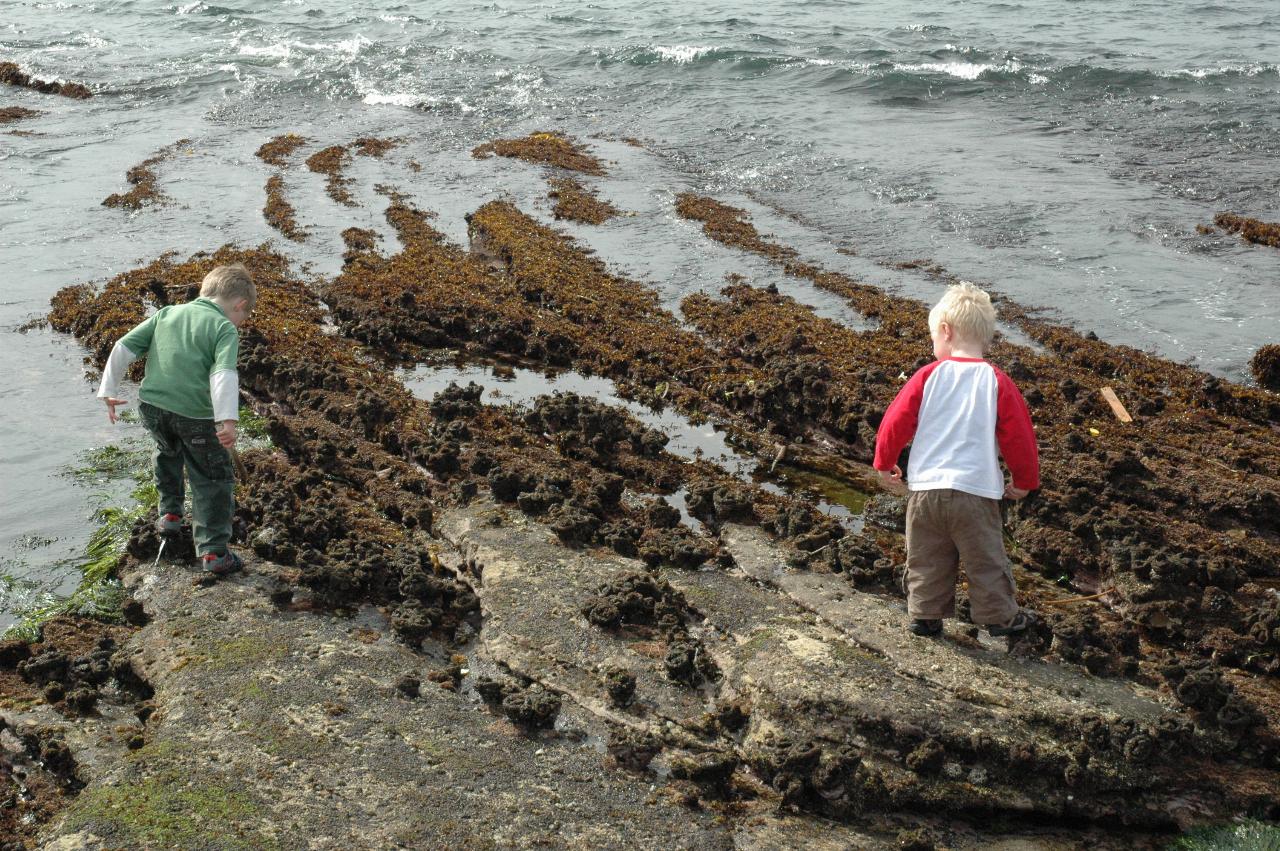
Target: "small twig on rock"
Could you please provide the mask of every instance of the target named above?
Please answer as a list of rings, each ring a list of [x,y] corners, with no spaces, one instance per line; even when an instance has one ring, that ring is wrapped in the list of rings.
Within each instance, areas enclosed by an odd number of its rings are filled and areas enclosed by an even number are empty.
[[[1095,600],[1113,593],[1117,589],[1113,586],[1103,591],[1092,595],[1054,600],[1049,600],[1041,601],[1043,605],[1064,605],[1087,601]]]

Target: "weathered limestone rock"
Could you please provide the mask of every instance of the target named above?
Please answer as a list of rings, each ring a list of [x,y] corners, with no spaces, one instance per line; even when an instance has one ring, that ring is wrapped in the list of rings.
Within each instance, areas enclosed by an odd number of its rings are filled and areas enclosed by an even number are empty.
[[[566,694],[608,722],[644,729],[671,748],[731,754],[794,807],[845,821],[882,811],[972,814],[995,811],[1033,822],[1059,819],[1157,829],[1172,826],[1185,806],[1212,809],[1221,803],[1213,786],[1186,774],[1187,760],[1206,764],[1229,743],[1190,725],[1152,691],[1129,682],[1094,678],[1077,669],[1013,657],[1001,644],[985,644],[958,631],[937,642],[907,636],[901,603],[855,590],[841,577],[787,569],[785,554],[758,528],[726,525],[721,538],[738,565],[734,570],[663,570],[655,574],[679,594],[685,608],[685,628],[720,676],[693,691],[661,676],[663,653],[650,636],[594,627],[580,612],[604,582],[642,569],[637,561],[601,551],[570,551],[556,544],[549,530],[515,512],[482,503],[443,514],[437,529],[465,555],[468,576],[487,616],[483,639],[487,652],[519,674]],[[637,677],[634,701],[622,709],[609,699],[607,674],[620,668]],[[700,770],[678,755],[671,759],[673,775],[697,778]]]
[[[395,687],[402,674],[431,667],[431,653],[448,658],[442,647],[429,647],[426,659],[393,640],[383,618],[371,609],[352,619],[308,612],[278,612],[267,598],[270,579],[253,563],[247,575],[194,590],[189,572],[171,566],[153,574],[147,566],[128,579],[154,620],[126,646],[154,689],[156,710],[147,723],[144,747],[127,756],[92,760],[93,741],[77,738],[86,788],[47,834],[46,848],[521,848],[542,845],[583,848],[670,847],[708,849],[733,847],[731,833],[712,824],[712,817],[650,795],[650,784],[605,767],[602,753],[568,735],[533,740],[479,706],[478,697],[425,684],[418,699],[408,698]]]
[[[1024,660],[953,629],[939,641],[908,637],[899,601],[856,591],[843,577],[787,568],[787,554],[757,528],[727,524],[720,533],[735,566],[653,570],[609,550],[566,548],[549,527],[514,510],[480,501],[440,513],[435,528],[447,544],[440,557],[478,596],[484,620],[473,642],[459,648],[427,637],[417,651],[396,640],[386,612],[328,613],[305,598],[279,605],[277,567],[251,558],[247,573],[201,588],[183,568],[137,566],[125,580],[152,620],[119,648],[120,657],[153,692],[140,721],[106,691],[96,716],[69,721],[40,706],[2,715],[11,729],[52,731],[75,757],[74,780],[85,787],[43,835],[44,848],[489,848],[892,849],[938,837],[948,848],[1136,848],[1186,814],[1222,811],[1212,760],[1230,743],[1186,722],[1167,699],[1128,681],[1095,678],[1074,667]],[[508,707],[523,700],[548,707],[549,716],[517,727]],[[1274,771],[1234,767],[1262,791],[1274,787]]]

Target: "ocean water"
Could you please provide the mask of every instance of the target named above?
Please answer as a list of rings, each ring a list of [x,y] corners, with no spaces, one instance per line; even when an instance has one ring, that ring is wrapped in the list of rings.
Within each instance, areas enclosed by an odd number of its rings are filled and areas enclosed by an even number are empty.
[[[675,193],[693,188],[750,209],[757,223],[812,259],[899,292],[931,299],[938,283],[888,266],[922,256],[1118,343],[1133,344],[1241,381],[1253,350],[1280,337],[1280,252],[1194,231],[1223,209],[1280,221],[1280,8],[1273,2],[1109,2],[1105,0],[622,3],[372,3],[24,2],[0,1],[0,61],[14,61],[36,77],[86,82],[96,97],[82,102],[0,87],[0,104],[37,108],[41,116],[0,129],[0,434],[0,627],[33,598],[70,591],[98,498],[119,494],[124,484],[77,485],[62,475],[86,449],[138,433],[135,426],[109,426],[84,377],[79,346],[46,330],[17,333],[61,286],[106,278],[160,254],[270,241],[318,275],[339,269],[343,227],[374,227],[395,250],[374,183],[393,184],[436,213],[443,232],[464,241],[465,213],[500,196],[549,221],[541,171],[513,161],[471,159],[470,147],[492,138],[557,127],[588,141],[610,162],[610,176],[595,182],[604,197],[634,214],[601,227],[567,227],[614,267],[654,287],[671,307],[692,290],[716,291],[729,271],[783,288],[827,316],[856,325],[859,319],[832,297],[783,278],[767,263],[710,243],[672,211]],[[301,247],[279,239],[261,218],[264,180],[274,171],[252,156],[259,144],[282,132],[301,132],[317,148],[371,134],[407,140],[384,160],[357,158],[351,171],[360,208],[338,207],[296,156],[285,189],[312,237]],[[125,170],[179,139],[189,139],[156,171],[169,203],[132,213],[100,206],[102,198],[125,189]]]

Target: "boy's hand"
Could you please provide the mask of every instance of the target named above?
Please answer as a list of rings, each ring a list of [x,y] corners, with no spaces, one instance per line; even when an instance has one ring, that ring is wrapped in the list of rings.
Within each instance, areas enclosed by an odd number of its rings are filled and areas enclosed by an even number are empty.
[[[230,449],[234,447],[236,442],[236,433],[237,421],[233,420],[225,420],[220,422],[216,430],[216,434],[220,444],[225,448]]]
[[[1019,500],[1027,496],[1031,491],[1014,487],[1012,483],[1008,483],[1004,491],[1004,497],[1013,500]]]
[[[881,486],[887,491],[896,495],[903,496],[908,494],[908,488],[902,478],[903,475],[900,467],[896,465],[890,471],[879,471]]]
[[[126,405],[128,401],[112,397],[103,397],[107,408],[109,421],[113,424],[117,422],[118,418],[116,411],[116,406],[121,405]]]

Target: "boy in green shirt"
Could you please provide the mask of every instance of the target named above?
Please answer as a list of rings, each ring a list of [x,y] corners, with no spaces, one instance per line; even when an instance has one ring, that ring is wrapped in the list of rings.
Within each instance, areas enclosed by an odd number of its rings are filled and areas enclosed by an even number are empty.
[[[256,306],[256,288],[245,266],[239,264],[215,268],[203,280],[199,298],[186,304],[165,306],[119,339],[108,359],[98,397],[104,399],[111,423],[117,422],[116,407],[127,403],[118,396],[118,386],[129,365],[140,356],[148,358],[139,392],[141,422],[155,440],[154,468],[159,497],[160,518],[157,527],[162,535],[174,535],[181,529],[184,506],[184,467],[191,486],[193,509],[193,535],[204,569],[218,576],[240,570],[243,561],[229,550],[234,494],[234,470],[228,449],[234,449],[238,416],[238,329]]]

